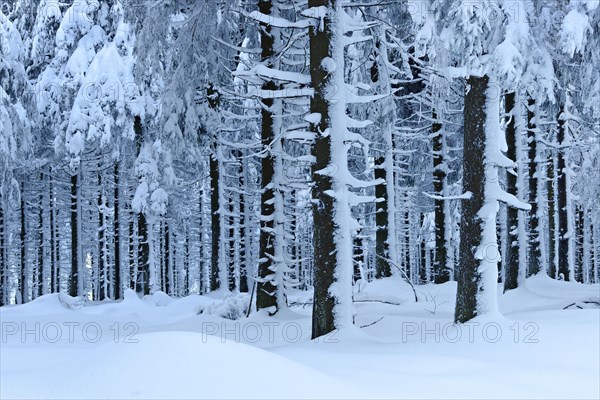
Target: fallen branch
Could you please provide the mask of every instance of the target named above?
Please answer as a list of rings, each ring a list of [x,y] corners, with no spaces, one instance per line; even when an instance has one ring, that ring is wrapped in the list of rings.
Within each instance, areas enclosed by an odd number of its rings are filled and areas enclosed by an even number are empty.
[[[382,317],[373,322],[369,324],[360,326],[360,328],[365,328],[373,325],[381,321],[384,317],[382,315]]]

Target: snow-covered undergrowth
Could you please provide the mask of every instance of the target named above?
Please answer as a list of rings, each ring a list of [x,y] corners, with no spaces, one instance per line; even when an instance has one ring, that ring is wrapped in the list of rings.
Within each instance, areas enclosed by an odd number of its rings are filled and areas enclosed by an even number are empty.
[[[413,291],[394,278],[368,283],[355,296],[355,330],[332,334],[317,341],[310,341],[310,296],[303,292],[289,298],[292,307],[275,317],[257,312],[245,318],[248,295],[215,294],[174,299],[161,292],[141,299],[129,290],[122,302],[87,303],[59,294],[44,296],[26,305],[1,308],[2,338],[0,345],[0,398],[317,398],[599,398],[600,350],[600,287],[555,281],[542,277],[528,279],[527,289],[519,289],[499,297],[502,316],[480,320],[458,327],[452,324],[456,284],[416,286],[419,302],[415,303]]]

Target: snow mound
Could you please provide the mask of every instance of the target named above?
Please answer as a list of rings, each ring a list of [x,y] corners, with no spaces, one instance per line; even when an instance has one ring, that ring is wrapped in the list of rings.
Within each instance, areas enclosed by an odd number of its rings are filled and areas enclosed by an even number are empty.
[[[140,399],[175,398],[180,399],[195,398],[364,398],[366,393],[353,385],[343,382],[295,362],[261,349],[198,333],[176,332],[161,332],[139,335],[137,343],[123,344],[108,343],[88,351],[80,350],[73,353],[74,358],[65,360],[49,371],[32,370],[30,375],[23,374],[17,379],[3,379],[1,398],[41,398],[66,399],[99,398]],[[82,359],[91,360],[82,365]]]

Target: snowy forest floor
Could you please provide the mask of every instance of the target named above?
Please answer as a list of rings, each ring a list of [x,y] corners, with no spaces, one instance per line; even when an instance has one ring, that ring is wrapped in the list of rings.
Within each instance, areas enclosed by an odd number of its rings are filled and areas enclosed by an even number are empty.
[[[600,286],[554,281],[546,277],[535,277],[527,280],[527,287],[500,296],[501,315],[458,327],[452,324],[456,283],[416,286],[419,302],[415,302],[412,290],[403,282],[393,278],[372,282],[355,294],[356,329],[310,341],[311,294],[299,292],[288,299],[292,306],[275,317],[255,312],[248,318],[244,317],[249,295],[214,294],[173,299],[162,292],[140,299],[130,290],[122,302],[84,303],[65,295],[47,295],[25,305],[0,308],[2,339],[0,346],[0,398],[141,398],[546,398],[600,398]]]

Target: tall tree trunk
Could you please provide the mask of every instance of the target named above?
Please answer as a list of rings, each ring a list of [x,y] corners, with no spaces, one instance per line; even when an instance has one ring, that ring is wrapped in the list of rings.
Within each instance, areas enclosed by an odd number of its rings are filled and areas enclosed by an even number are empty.
[[[0,307],[6,305],[4,304],[9,304],[8,299],[8,277],[9,273],[8,268],[8,262],[6,248],[6,225],[4,213],[4,203],[2,194],[0,192]]]
[[[81,295],[79,282],[81,278],[81,267],[79,264],[79,247],[82,245],[79,242],[79,233],[78,229],[79,223],[78,219],[79,213],[78,207],[79,203],[78,194],[79,175],[74,173],[71,177],[70,219],[71,241],[71,267],[69,287],[69,294],[74,297]]]
[[[440,198],[434,200],[435,241],[435,257],[433,271],[434,282],[438,284],[448,282],[450,278],[450,272],[448,268],[448,259],[447,242],[446,233],[447,229],[446,224],[446,206],[445,201],[441,198],[445,196],[446,176],[446,166],[444,156],[444,133],[442,130],[442,125],[438,119],[437,112],[434,110],[432,114],[433,124],[432,123],[433,143],[433,185],[435,194]]]
[[[137,263],[135,251],[135,228],[134,215],[133,212],[130,216],[130,220],[128,224],[129,230],[128,254],[129,256],[129,289],[135,290],[136,286],[137,270]]]
[[[388,224],[389,220],[388,203],[388,192],[386,187],[388,183],[392,184],[393,177],[386,177],[385,161],[386,161],[385,155],[375,158],[374,176],[376,180],[381,180],[382,183],[375,185],[375,197],[382,200],[376,203],[377,212],[375,217],[376,223],[376,244],[375,248],[376,256],[376,278],[391,277],[389,238]]]
[[[574,239],[575,250],[574,280],[577,282],[584,283],[584,251],[585,233],[584,214],[583,209],[580,204],[575,207],[575,241]]]
[[[569,261],[569,230],[567,193],[569,189],[567,186],[567,173],[568,175],[565,153],[569,149],[559,148],[558,153],[557,169],[558,177],[557,193],[558,225],[558,276],[566,281],[571,281]],[[564,145],[566,137],[566,123],[564,114],[565,108],[563,104],[557,117],[558,123],[558,129],[557,142],[560,147]]]
[[[248,261],[247,257],[248,251],[247,249],[249,244],[246,235],[246,227],[247,223],[245,206],[246,196],[245,197],[246,189],[245,168],[244,155],[242,151],[238,149],[237,154],[237,158],[239,161],[239,186],[240,190],[239,205],[239,283],[239,290],[243,293],[248,292],[247,271],[247,267]]]
[[[274,158],[271,148],[275,136],[276,122],[273,113],[274,99],[262,99],[261,117],[262,121],[261,134],[262,147],[267,152],[261,159],[261,209],[259,247],[259,259],[256,298],[256,304],[257,310],[271,308],[276,311],[277,303],[276,292],[279,288],[275,286],[272,278],[274,274],[275,245],[274,240],[275,223],[274,178]],[[261,24],[261,62],[272,68],[274,64],[272,59],[275,54],[274,46],[275,38],[272,26],[268,24]],[[271,0],[259,0],[259,11],[266,15],[274,15],[273,4]],[[262,89],[268,91],[277,90],[277,85],[273,80],[269,80],[262,85]]]
[[[98,179],[99,189],[97,202],[98,212],[98,260],[97,264],[99,289],[98,293],[99,295],[98,299],[101,301],[107,298],[107,294],[106,288],[108,284],[107,280],[106,267],[107,269],[105,250],[106,250],[105,241],[105,226],[104,203],[102,192],[103,192],[101,174],[98,174]]]
[[[540,225],[539,205],[540,203],[539,197],[538,156],[537,144],[539,140],[539,130],[537,126],[537,118],[536,114],[537,110],[536,101],[532,98],[528,98],[528,110],[527,114],[528,122],[528,158],[529,162],[528,169],[528,176],[529,196],[528,201],[532,208],[529,214],[529,229],[528,236],[529,240],[528,247],[528,275],[534,275],[542,271],[543,264]]]
[[[514,289],[522,284],[521,278],[519,251],[519,211],[515,208],[511,207],[507,207],[507,254],[507,259],[504,265],[504,292]],[[506,128],[506,137],[508,148],[507,157],[513,160],[518,160],[517,147],[518,149],[517,140],[518,141],[516,124],[517,112],[515,100],[515,92],[510,92],[505,95],[505,113],[509,119]],[[516,196],[518,191],[517,184],[518,179],[517,174],[521,171],[508,171],[506,179],[507,181],[507,192]]]
[[[148,232],[149,226],[144,212],[139,212],[137,215],[138,239],[138,250],[137,269],[136,290],[137,292],[145,295],[150,294],[150,244]],[[144,133],[141,118],[140,116],[134,116],[134,129],[136,145],[137,156],[139,156],[144,140]]]
[[[51,262],[50,267],[50,292],[55,293],[59,292],[58,288],[57,279],[58,264],[57,259],[58,254],[57,250],[58,250],[56,243],[56,232],[54,190],[54,186],[51,177],[49,184],[49,206],[50,242],[50,258]]]
[[[25,189],[25,182],[24,179],[21,183],[20,212],[20,277],[19,281],[20,285],[19,289],[20,295],[17,303],[23,304],[27,302],[29,297],[29,281],[28,283],[29,276],[26,261],[26,237],[27,239],[26,230],[26,212]]]
[[[220,178],[219,163],[217,151],[215,147],[215,152],[211,155],[210,160],[211,202],[211,241],[212,245],[211,258],[210,291],[214,291],[227,282],[220,282],[220,268],[225,266],[220,266],[221,256],[220,258],[221,240],[221,217],[219,209],[220,192],[219,183]]]
[[[458,284],[455,314],[455,322],[462,323],[470,320],[478,315],[478,298],[482,283],[482,276],[480,272],[481,259],[476,256],[476,250],[482,245],[483,233],[483,222],[478,214],[484,204],[486,172],[484,161],[486,141],[486,107],[488,84],[489,80],[487,76],[481,77],[470,76],[467,81],[469,88],[465,96],[464,105],[464,127],[463,192],[471,192],[471,197],[462,201],[462,209],[460,231],[460,260],[457,275]]]
[[[172,277],[171,252],[171,246],[170,233],[168,221],[164,221],[164,254],[165,258],[164,262],[165,274],[165,283],[164,281],[165,292],[170,295],[175,294],[173,289],[174,283]]]
[[[121,277],[122,273],[121,262],[121,253],[120,214],[120,198],[119,177],[120,173],[119,166],[119,161],[115,161],[114,170],[113,174],[114,178],[114,201],[113,205],[114,209],[113,219],[114,235],[114,291],[113,295],[115,300],[121,299],[123,291]]]
[[[550,277],[557,278],[556,247],[556,206],[555,179],[555,161],[552,153],[550,150],[547,162],[547,194],[548,216],[548,273]]]
[[[45,252],[44,229],[44,192],[42,189],[39,195],[37,233],[37,264],[38,262],[36,277],[36,297],[40,297],[44,294],[45,266]],[[43,172],[40,175],[40,184],[43,186],[45,178]]]
[[[348,168],[348,150],[346,118],[347,103],[344,76],[345,65],[344,52],[343,12],[341,0],[309,0],[308,4],[309,8],[326,7],[327,11],[320,24],[309,28],[310,65],[311,81],[314,92],[310,102],[310,110],[313,115],[319,115],[318,122],[311,122],[311,130],[315,135],[315,142],[312,150],[315,161],[312,167],[313,188],[312,186],[314,237],[313,241],[314,255],[314,293],[312,327],[312,337],[316,338],[325,335],[333,330],[351,327],[353,323],[352,304],[352,229],[353,219],[348,201],[349,193],[347,179],[350,175]]]

